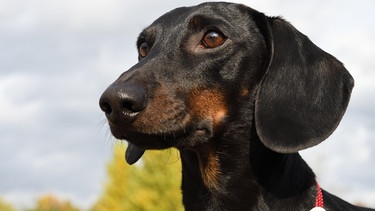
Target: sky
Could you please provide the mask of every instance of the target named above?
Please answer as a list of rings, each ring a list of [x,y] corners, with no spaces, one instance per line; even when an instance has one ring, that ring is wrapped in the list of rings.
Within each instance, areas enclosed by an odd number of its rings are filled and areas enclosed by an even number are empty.
[[[161,15],[177,7],[195,5],[202,2],[194,0],[182,1],[167,0],[153,1],[149,0],[137,1],[107,0],[16,0],[12,1],[0,0],[0,197],[20,207],[30,207],[41,194],[52,193],[83,208],[89,208],[100,195],[106,178],[106,165],[110,158],[116,140],[111,136],[103,113],[99,110],[98,101],[101,94],[119,75],[137,62],[137,55],[135,45],[136,38],[140,31]],[[245,4],[270,16],[282,16],[310,38],[313,42],[342,61],[353,76],[356,82],[348,109],[339,127],[326,141],[316,147],[300,152],[314,170],[321,186],[325,189],[353,203],[360,202],[375,207],[375,70],[375,1],[371,0],[318,0],[314,1],[300,0],[243,0],[234,2]]]

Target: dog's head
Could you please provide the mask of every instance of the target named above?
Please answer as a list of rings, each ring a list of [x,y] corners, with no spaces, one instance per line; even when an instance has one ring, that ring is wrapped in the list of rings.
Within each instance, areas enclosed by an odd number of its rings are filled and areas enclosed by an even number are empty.
[[[256,130],[263,144],[274,151],[285,153],[293,152],[316,145],[327,138],[338,125],[346,109],[354,82],[351,76],[339,61],[316,46],[304,35],[298,31],[287,22],[279,18],[271,18],[243,5],[224,3],[206,3],[193,7],[178,8],[162,16],[140,34],[137,43],[139,62],[119,77],[103,94],[100,100],[100,106],[106,115],[113,135],[119,139],[124,139],[130,142],[127,152],[128,163],[132,163],[139,159],[145,149],[159,149],[171,147],[187,148],[205,144],[225,131],[227,124],[237,118],[239,106],[251,99]],[[242,118],[252,120],[251,116]]]

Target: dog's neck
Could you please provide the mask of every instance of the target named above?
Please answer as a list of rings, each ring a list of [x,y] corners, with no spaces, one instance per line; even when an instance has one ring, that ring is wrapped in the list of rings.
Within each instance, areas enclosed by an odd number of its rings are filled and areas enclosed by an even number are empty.
[[[209,143],[193,150],[180,150],[181,154],[183,179],[182,177],[182,187],[184,203],[186,210],[281,210],[287,207],[291,210],[294,208],[302,210],[307,207],[314,205],[316,189],[315,186],[315,176],[312,171],[303,160],[298,153],[292,154],[282,154],[274,152],[266,148],[260,141],[253,128],[252,134],[243,134],[242,138],[235,140],[229,140],[227,136],[217,140],[212,140],[212,144]]]

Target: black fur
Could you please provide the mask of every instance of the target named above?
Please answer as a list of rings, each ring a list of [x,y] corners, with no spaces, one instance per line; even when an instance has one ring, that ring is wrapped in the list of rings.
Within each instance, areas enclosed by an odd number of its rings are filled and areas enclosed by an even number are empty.
[[[129,141],[126,159],[131,164],[137,161],[146,149],[162,149],[174,147],[180,150],[182,165],[182,182],[183,202],[186,210],[196,211],[203,210],[309,210],[314,207],[317,193],[315,175],[300,156],[298,151],[318,144],[326,139],[337,127],[347,107],[354,82],[350,74],[339,61],[313,44],[308,38],[283,19],[276,17],[269,17],[243,5],[227,3],[206,3],[193,7],[178,8],[162,16],[140,34],[137,43],[139,51],[139,62],[117,79],[103,94],[100,100],[100,107],[106,114],[114,137]],[[324,191],[325,210],[367,210],[352,205]]]

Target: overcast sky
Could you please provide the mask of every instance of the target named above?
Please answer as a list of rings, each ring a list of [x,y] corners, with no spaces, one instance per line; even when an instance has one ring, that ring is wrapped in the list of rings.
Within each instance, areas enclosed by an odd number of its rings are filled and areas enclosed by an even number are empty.
[[[0,196],[22,207],[29,206],[43,193],[54,193],[84,208],[88,208],[97,198],[101,191],[105,180],[105,166],[111,155],[114,139],[110,136],[104,116],[98,106],[98,99],[107,86],[137,61],[135,43],[138,33],[159,16],[176,7],[197,4],[201,2],[193,0],[185,1],[166,0],[162,1],[84,0],[15,0],[11,1],[0,0]],[[318,180],[324,188],[352,202],[363,202],[375,207],[375,57],[375,1],[371,0],[331,0],[304,1],[300,0],[250,0],[241,2],[271,16],[281,15],[323,49],[334,55],[343,62],[355,79],[356,83],[347,112],[340,126],[329,139],[318,146],[301,153],[317,174]]]

